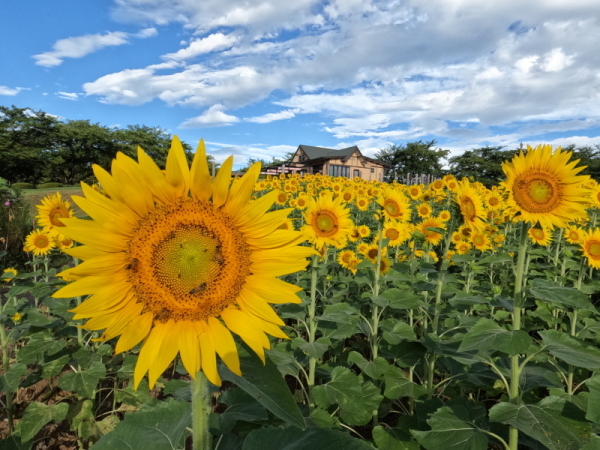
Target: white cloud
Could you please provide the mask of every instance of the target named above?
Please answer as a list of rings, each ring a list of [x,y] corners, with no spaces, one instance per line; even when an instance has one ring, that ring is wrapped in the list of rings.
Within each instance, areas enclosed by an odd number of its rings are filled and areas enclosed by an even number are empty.
[[[146,28],[136,34],[132,34],[123,32],[108,32],[105,34],[91,34],[63,39],[56,41],[52,47],[52,51],[42,53],[32,56],[36,60],[35,64],[46,67],[53,67],[62,64],[65,58],[80,58],[110,46],[118,46],[129,43],[129,37],[146,38],[157,35],[157,30],[153,28]]]
[[[223,112],[224,106],[220,104],[216,104],[206,110],[202,115],[188,119],[181,124],[179,128],[193,128],[206,127],[225,126],[230,125],[239,121],[239,118],[227,114]]]
[[[285,110],[275,113],[270,113],[260,116],[253,117],[245,119],[246,121],[260,124],[269,123],[275,121],[289,119],[295,117],[298,110],[289,109]]]
[[[262,159],[266,161],[270,161],[274,158],[282,158],[288,153],[297,151],[297,145],[267,145],[258,143],[246,145],[238,145],[206,141],[207,153],[213,156],[218,163],[222,162],[231,155],[234,155],[234,168],[238,169],[247,165],[250,158],[257,159]]]
[[[0,95],[13,96],[17,95],[23,88],[18,87],[16,88],[10,88],[6,86],[0,86]]]
[[[225,35],[221,33],[215,33],[204,38],[195,40],[190,43],[189,46],[174,53],[170,53],[163,56],[163,58],[167,59],[182,60],[192,58],[199,55],[222,50],[232,47],[238,41],[238,37],[231,35]]]
[[[72,100],[77,100],[79,99],[79,95],[76,93],[60,92],[60,91],[56,93],[56,95],[63,99]]]

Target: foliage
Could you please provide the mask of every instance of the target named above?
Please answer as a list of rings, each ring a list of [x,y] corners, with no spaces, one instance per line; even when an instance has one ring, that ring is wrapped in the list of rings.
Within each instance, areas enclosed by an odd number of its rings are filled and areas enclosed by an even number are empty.
[[[32,225],[30,222],[30,213],[28,205],[19,195],[19,191],[7,185],[6,180],[0,178],[0,262],[7,265],[20,264],[25,260],[25,255],[22,250],[25,236],[30,232]]]
[[[439,179],[444,173],[443,168],[444,164],[443,160],[450,154],[449,150],[443,150],[440,148],[435,148],[436,140],[426,141],[419,140],[415,142],[410,142],[403,145],[393,145],[375,153],[375,158],[391,165],[385,168],[384,173],[385,181],[389,182],[395,179],[403,181],[408,174],[430,174]]]
[[[12,189],[17,190],[30,189],[34,189],[36,188],[35,185],[31,183],[22,182],[20,183],[13,183],[11,186]]]
[[[37,188],[40,189],[46,189],[63,187],[64,186],[62,183],[50,182],[46,182],[48,183],[43,183],[38,185]]]
[[[501,165],[503,161],[510,160],[514,155],[518,153],[518,150],[503,150],[503,147],[483,147],[481,148],[466,151],[460,155],[449,158],[449,173],[460,179],[464,177],[470,178],[473,181],[478,181],[488,187],[498,184],[504,177]]]

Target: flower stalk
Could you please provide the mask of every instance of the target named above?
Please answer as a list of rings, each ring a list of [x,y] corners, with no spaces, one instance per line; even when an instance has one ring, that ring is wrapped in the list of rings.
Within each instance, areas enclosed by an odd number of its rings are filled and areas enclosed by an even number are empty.
[[[196,375],[196,379],[192,381],[192,428],[193,450],[212,450],[212,436],[208,429],[208,419],[212,409],[212,397],[210,394],[207,378],[202,371],[198,371]]]

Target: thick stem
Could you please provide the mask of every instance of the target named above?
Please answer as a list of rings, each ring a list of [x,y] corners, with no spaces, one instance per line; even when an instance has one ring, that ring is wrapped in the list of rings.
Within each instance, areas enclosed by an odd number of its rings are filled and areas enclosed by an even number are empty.
[[[318,256],[314,255],[312,260],[311,275],[311,281],[310,302],[308,310],[308,343],[314,343],[316,335],[317,326],[317,322],[315,318],[316,306],[317,277],[318,261]],[[310,403],[311,408],[314,407],[313,393],[313,388],[315,384],[316,358],[309,356],[308,390],[309,391]]]
[[[523,296],[523,284],[525,260],[527,251],[527,233],[529,225],[527,222],[521,222],[520,237],[515,274],[514,301],[512,318],[513,322],[513,330],[517,331],[521,329],[521,312],[524,301]],[[519,355],[511,356],[511,375],[509,391],[509,399],[511,403],[519,404],[519,380],[520,376]],[[511,450],[518,450],[518,429],[511,426],[509,429],[509,445]]]
[[[0,325],[0,343],[2,350],[2,364],[4,373],[6,374],[10,367],[10,363],[8,351],[8,341],[4,324]],[[13,394],[11,392],[5,391],[6,399],[6,405],[8,424],[9,435],[12,435],[14,427],[13,416],[13,409],[12,398]]]
[[[379,283],[381,272],[382,246],[383,236],[381,224],[379,224],[378,233],[378,251],[374,273],[373,294],[374,298],[378,298],[380,288]],[[378,355],[378,333],[379,313],[379,309],[378,305],[374,304],[372,314],[372,332],[371,339],[372,359],[374,360]]]
[[[212,410],[212,398],[209,392],[207,378],[201,370],[196,375],[196,379],[192,381],[192,410],[193,450],[212,450],[212,436],[208,429],[208,421],[209,415]]]

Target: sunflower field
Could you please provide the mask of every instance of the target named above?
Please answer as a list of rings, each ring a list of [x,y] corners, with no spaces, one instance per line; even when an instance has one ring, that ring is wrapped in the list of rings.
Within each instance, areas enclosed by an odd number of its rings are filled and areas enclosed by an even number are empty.
[[[87,216],[75,218],[71,203],[56,192],[37,205],[36,228],[25,240],[24,249],[31,257],[25,268],[0,268],[1,408],[0,449],[366,450],[600,449],[600,296],[600,223],[600,185],[580,172],[570,153],[544,145],[528,149],[502,165],[507,179],[493,188],[447,176],[428,185],[402,185],[317,175],[262,177],[258,163],[232,181],[232,157],[211,177],[202,140],[190,167],[180,142],[174,138],[164,171],[140,148],[137,161],[119,153],[109,173],[95,165],[96,186],[82,183],[82,194],[71,199]]]

